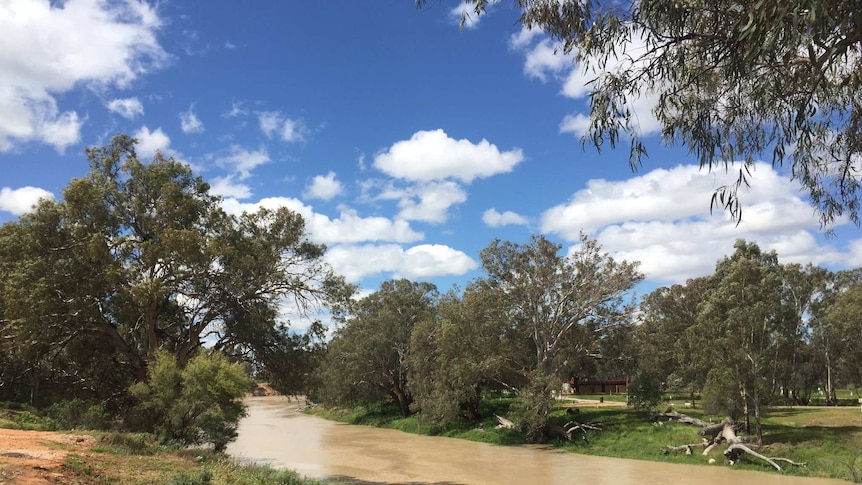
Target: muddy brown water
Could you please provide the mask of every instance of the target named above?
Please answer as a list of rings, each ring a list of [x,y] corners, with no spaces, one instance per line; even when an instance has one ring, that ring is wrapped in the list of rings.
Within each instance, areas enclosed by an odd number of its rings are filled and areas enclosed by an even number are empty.
[[[440,437],[418,436],[398,431],[337,423],[297,412],[297,402],[283,397],[257,397],[247,399],[249,415],[240,422],[238,439],[228,446],[227,453],[241,460],[268,464],[275,467],[294,469],[305,475],[318,478],[340,478],[362,484],[600,484],[690,484],[723,485],[741,483],[786,485],[847,484],[842,481],[781,476],[776,474],[735,470],[720,465],[706,466],[672,464],[582,455],[536,446],[506,447]]]

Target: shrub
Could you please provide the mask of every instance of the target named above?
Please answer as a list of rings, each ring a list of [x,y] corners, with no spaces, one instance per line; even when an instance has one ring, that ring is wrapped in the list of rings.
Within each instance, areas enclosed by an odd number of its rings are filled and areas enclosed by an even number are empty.
[[[58,428],[65,429],[77,429],[104,430],[109,428],[112,421],[112,417],[103,404],[76,398],[69,401],[65,401],[53,404],[46,411],[47,416],[52,419]]]
[[[639,370],[632,378],[629,384],[628,397],[628,405],[632,407],[639,415],[646,415],[656,410],[662,401],[663,391],[662,380],[655,374],[651,372]]]
[[[138,413],[144,430],[155,433],[166,441],[173,440],[185,445],[212,444],[217,451],[222,451],[230,440],[235,438],[238,421],[245,415],[245,408],[240,399],[251,384],[240,365],[229,363],[220,353],[201,354],[191,359],[184,369],[180,369],[174,357],[165,352],[160,352],[148,371],[148,382],[136,383],[129,391],[139,401],[132,411]]]
[[[557,390],[557,379],[539,371],[528,374],[529,381],[520,394],[521,400],[512,407],[512,413],[513,421],[517,423],[528,441],[534,442],[542,439],[547,431],[549,418],[554,405],[553,391]]]
[[[168,485],[207,485],[211,483],[212,479],[212,474],[206,470],[202,470],[192,474],[180,473],[172,478]]]

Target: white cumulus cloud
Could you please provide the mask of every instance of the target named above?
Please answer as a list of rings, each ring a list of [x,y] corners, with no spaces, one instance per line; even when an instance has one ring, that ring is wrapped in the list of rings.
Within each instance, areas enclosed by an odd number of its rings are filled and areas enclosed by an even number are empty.
[[[341,210],[338,217],[334,219],[326,215],[315,212],[313,208],[294,198],[284,197],[265,198],[253,203],[243,203],[234,198],[228,197],[221,202],[226,212],[236,215],[246,212],[254,212],[263,207],[273,210],[283,206],[303,216],[306,222],[306,228],[312,241],[329,245],[334,244],[370,242],[388,242],[407,243],[424,239],[424,234],[413,230],[407,221],[400,219],[393,220],[383,217],[361,217],[355,211],[345,208]]]
[[[26,186],[16,189],[6,187],[0,188],[0,211],[6,211],[18,216],[30,211],[40,199],[54,200],[54,196],[51,192],[37,187]]]
[[[60,151],[80,140],[81,117],[73,110],[62,110],[56,97],[83,84],[98,88],[113,87],[124,88],[132,81],[163,64],[169,58],[155,38],[162,21],[155,9],[144,1],[115,1],[69,0],[62,2],[43,0],[5,0],[0,5],[0,31],[4,40],[0,43],[0,114],[0,151],[10,150],[17,142],[34,141],[48,144]]]
[[[145,125],[133,134],[133,138],[137,139],[136,151],[138,155],[144,159],[153,157],[158,150],[164,155],[171,156],[170,147],[171,140],[169,136],[159,127],[152,131]]]
[[[194,107],[192,104],[188,110],[179,114],[181,124],[181,128],[184,133],[203,133],[205,130],[204,125],[194,112]]]
[[[453,24],[460,26],[467,30],[472,30],[478,28],[481,20],[491,12],[487,10],[481,14],[475,14],[474,5],[465,1],[460,1],[459,4],[451,8],[448,13],[449,21]],[[492,0],[488,3],[492,6],[498,3],[500,0]]]
[[[492,208],[485,211],[482,218],[483,222],[490,227],[499,227],[509,225],[527,225],[529,222],[527,218],[512,211],[506,211],[502,213],[493,208]]]
[[[592,61],[588,69],[585,64],[574,63],[574,53],[564,54],[560,45],[554,42],[546,35],[536,30],[523,29],[510,37],[510,46],[524,54],[524,71],[527,76],[545,81],[551,76],[561,82],[561,93],[566,97],[577,100],[586,99],[592,90],[591,82],[609,73],[621,72],[636,66],[638,56],[647,49],[642,37],[635,35],[628,41],[617,47],[617,55],[608,57],[607,62],[601,63],[603,68],[600,72],[592,67],[598,64]],[[660,97],[654,92],[642,91],[630,100],[627,106],[632,113],[632,122],[636,130],[642,135],[658,134],[662,127],[652,112]],[[586,134],[590,121],[588,111],[580,111],[566,116],[560,123],[560,131],[582,136]]]
[[[262,132],[269,138],[276,137],[288,143],[304,141],[309,131],[302,119],[294,119],[286,116],[279,112],[271,112],[258,112],[259,126]]]
[[[343,185],[337,180],[335,172],[329,171],[327,175],[319,175],[314,177],[306,188],[304,193],[306,198],[329,200],[343,193]]]
[[[462,275],[478,267],[477,262],[462,252],[445,245],[433,244],[423,244],[404,249],[400,245],[387,244],[383,245],[351,245],[337,246],[328,250],[325,256],[326,261],[340,274],[344,275],[349,282],[356,282],[367,276],[387,274],[394,278],[423,279],[449,275]]]
[[[820,230],[818,219],[800,194],[798,184],[778,173],[767,163],[757,163],[752,170],[750,189],[740,189],[739,195],[743,206],[742,221],[738,224],[718,208],[710,214],[710,196],[716,188],[733,182],[738,175],[734,173],[701,171],[697,166],[680,166],[670,169],[657,169],[636,177],[621,181],[591,180],[566,203],[553,207],[541,215],[541,232],[556,234],[570,242],[577,242],[581,230],[595,235],[607,251],[618,258],[640,261],[642,271],[651,279],[664,282],[682,282],[689,278],[711,273],[717,260],[733,251],[734,241],[740,238],[756,242],[765,250],[776,250],[783,262],[843,263],[849,256],[829,245],[817,242],[813,234]]]
[[[411,181],[427,181],[449,179],[455,179],[468,183],[477,178],[485,178],[497,174],[511,172],[516,165],[524,160],[523,152],[517,148],[507,151],[502,151],[495,145],[484,139],[477,143],[464,139],[458,140],[451,138],[441,129],[430,131],[418,131],[410,139],[396,142],[387,150],[377,155],[374,160],[374,167],[391,176]]]
[[[215,177],[210,182],[210,193],[224,197],[227,197],[237,199],[245,199],[251,197],[252,193],[248,185],[241,183],[235,181],[231,175],[221,177]]]
[[[265,148],[261,148],[257,150],[249,150],[237,145],[232,145],[229,150],[228,154],[217,158],[216,163],[220,166],[227,168],[237,175],[241,180],[246,179],[251,176],[251,171],[259,166],[270,162],[271,160]]]
[[[408,189],[404,194],[399,203],[400,210],[399,217],[409,220],[415,220],[433,223],[441,223],[447,220],[450,207],[454,205],[464,203],[467,199],[467,194],[459,184],[450,181],[432,182],[416,185]]]
[[[144,114],[143,106],[136,96],[131,98],[115,99],[108,102],[106,106],[109,110],[131,120]]]

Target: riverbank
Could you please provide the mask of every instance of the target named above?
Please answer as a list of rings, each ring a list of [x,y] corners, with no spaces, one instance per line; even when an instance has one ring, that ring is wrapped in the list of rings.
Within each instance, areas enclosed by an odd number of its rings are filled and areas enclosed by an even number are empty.
[[[171,484],[176,485],[282,484],[289,485],[322,485],[328,482],[305,478],[290,470],[278,470],[268,466],[240,464],[226,455],[200,450],[189,450],[161,445],[150,435],[108,432],[52,431],[41,430],[49,425],[37,413],[30,411],[0,409],[0,484],[24,484],[28,485],[57,484],[100,485],[118,483],[129,485]]]
[[[787,475],[834,478],[845,480],[862,479],[862,460],[858,453],[862,446],[862,414],[855,408],[794,408],[771,410],[764,420],[764,446],[757,451],[769,456],[778,456],[805,463],[806,467],[786,467],[780,473],[762,461],[746,458],[732,468]],[[697,453],[691,456],[662,454],[661,449],[668,445],[679,445],[700,442],[696,426],[668,423],[661,425],[640,418],[630,409],[623,407],[597,407],[591,403],[578,403],[576,421],[600,423],[601,430],[591,430],[575,441],[553,440],[546,444],[554,448],[582,454],[670,463],[712,466],[727,466],[721,447],[705,457]],[[395,408],[315,409],[308,411],[316,415],[346,423],[395,429],[409,433],[442,436],[502,445],[524,444],[524,437],[516,431],[496,428],[495,414],[505,415],[512,399],[489,400],[482,412],[487,417],[479,423],[456,423],[444,429],[423,426],[420,416],[401,417]],[[572,405],[567,403],[565,407],[559,407],[552,416],[552,424],[561,425],[573,418],[565,412]],[[720,421],[718,417],[704,416],[699,409],[686,409],[692,416]]]

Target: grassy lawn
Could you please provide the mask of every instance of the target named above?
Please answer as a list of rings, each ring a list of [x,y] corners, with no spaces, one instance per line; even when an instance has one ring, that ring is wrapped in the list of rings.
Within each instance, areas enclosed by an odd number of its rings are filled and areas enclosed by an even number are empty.
[[[764,420],[764,446],[757,450],[762,454],[787,458],[808,464],[803,468],[786,466],[783,474],[851,479],[853,471],[862,474],[862,412],[857,408],[802,408],[770,410]],[[722,453],[725,447],[721,445],[705,458],[697,450],[693,456],[661,454],[662,446],[701,442],[695,426],[672,423],[659,424],[640,417],[627,407],[597,407],[584,405],[575,419],[580,423],[593,422],[601,423],[602,431],[589,431],[586,437],[570,442],[561,439],[549,442],[552,446],[574,452],[595,455],[675,463],[706,464],[710,457],[718,463],[726,463]],[[347,410],[317,408],[311,412],[324,417],[350,423],[398,429],[406,432],[439,435],[503,445],[524,444],[524,437],[516,431],[497,429],[494,414],[505,415],[514,398],[491,399],[483,409],[484,418],[481,423],[459,422],[445,429],[437,429],[422,425],[418,416],[401,417],[394,407],[358,408]],[[775,472],[773,468],[759,460],[746,458],[734,466],[744,469]],[[572,403],[562,402],[552,415],[551,424],[562,425],[572,418],[566,414],[564,406]],[[680,412],[718,423],[722,417],[704,416],[701,409],[685,409],[677,405]]]

